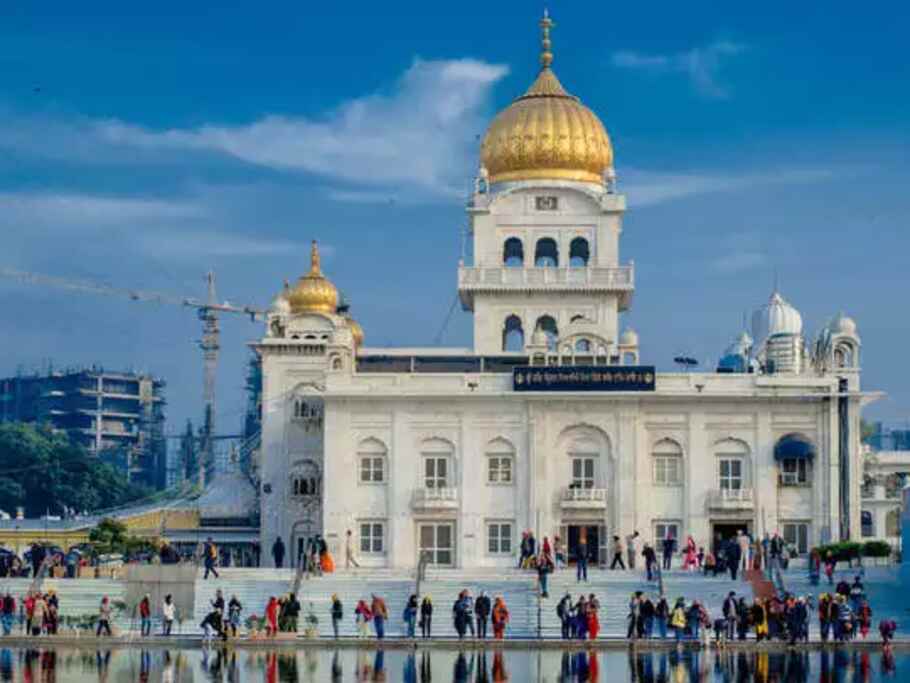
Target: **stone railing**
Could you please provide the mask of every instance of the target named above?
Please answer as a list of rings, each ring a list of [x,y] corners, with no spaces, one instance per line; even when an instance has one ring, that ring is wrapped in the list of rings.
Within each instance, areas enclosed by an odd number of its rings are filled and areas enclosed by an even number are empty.
[[[717,510],[733,510],[752,509],[754,506],[754,494],[752,488],[742,488],[738,489],[715,489],[711,491],[708,496],[708,504],[709,508]]]

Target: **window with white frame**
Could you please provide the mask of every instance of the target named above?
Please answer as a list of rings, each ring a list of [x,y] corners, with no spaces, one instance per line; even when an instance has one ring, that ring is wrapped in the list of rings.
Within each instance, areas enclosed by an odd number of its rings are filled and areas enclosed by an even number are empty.
[[[384,458],[381,456],[360,456],[360,483],[383,483],[385,478],[384,473]]]
[[[424,456],[424,486],[429,489],[436,489],[449,487],[449,459],[444,456]]]
[[[803,555],[807,553],[809,549],[809,530],[810,526],[808,522],[784,522],[782,526],[784,542],[791,548],[795,550],[798,554]]]
[[[655,484],[663,486],[680,486],[683,482],[683,467],[682,450],[678,443],[669,439],[664,439],[655,444],[652,452],[653,460],[653,480]]]
[[[496,485],[512,485],[514,476],[514,460],[515,450],[511,443],[504,439],[498,437],[486,445],[487,484]]]
[[[512,484],[513,480],[513,461],[511,456],[507,455],[492,455],[488,457],[488,483],[493,484]]]
[[[679,521],[670,520],[654,521],[654,541],[658,544],[669,536],[676,540],[679,544],[679,532],[681,524]]]
[[[361,521],[359,525],[360,529],[360,552],[363,554],[383,554],[385,551],[384,534],[384,523],[380,521]]]
[[[362,484],[384,484],[386,480],[386,471],[387,450],[385,445],[380,440],[373,438],[368,438],[358,444],[357,453],[358,481]]]
[[[722,490],[739,490],[743,488],[743,461],[739,458],[721,457],[718,462],[719,471],[719,488]]]
[[[780,461],[780,481],[783,486],[798,486],[807,485],[810,480],[810,465],[807,459],[803,458],[786,458]]]
[[[570,487],[577,489],[589,489],[594,488],[595,482],[595,458],[590,456],[572,456],[572,477]]]
[[[488,554],[511,554],[513,546],[513,524],[510,522],[491,522],[487,524]]]

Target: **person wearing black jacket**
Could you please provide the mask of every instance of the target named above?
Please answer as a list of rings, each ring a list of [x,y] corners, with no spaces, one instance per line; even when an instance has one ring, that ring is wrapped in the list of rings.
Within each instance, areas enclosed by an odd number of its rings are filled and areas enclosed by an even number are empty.
[[[292,633],[296,633],[298,628],[298,619],[301,608],[301,606],[294,593],[290,593],[286,604],[285,611],[287,630]]]
[[[483,590],[473,604],[477,622],[477,637],[482,639],[487,637],[487,627],[492,607],[490,599]]]
[[[279,535],[272,546],[272,553],[276,569],[282,567],[285,554],[285,548],[282,539]]]
[[[734,591],[730,591],[722,606],[722,611],[725,621],[726,639],[730,641],[734,640],[735,629],[737,618],[737,609],[736,594]]]
[[[560,601],[557,606],[556,611],[561,623],[561,639],[568,640],[572,638],[572,612],[573,606],[571,596],[567,593]]]
[[[647,581],[653,581],[654,569],[657,563],[656,554],[654,550],[649,543],[646,542],[643,547],[642,553],[645,563]]]
[[[737,580],[737,573],[742,559],[740,545],[733,539],[727,539],[725,542],[725,556],[727,560],[731,578],[733,580]]]
[[[331,610],[332,626],[335,640],[339,638],[339,624],[343,616],[343,605],[336,593],[332,595]]]
[[[432,602],[429,596],[425,596],[421,602],[420,611],[420,624],[422,636],[424,638],[430,638],[431,634],[433,607]]]
[[[676,542],[674,537],[670,533],[662,540],[663,568],[665,570],[671,570],[672,557],[676,547]]]

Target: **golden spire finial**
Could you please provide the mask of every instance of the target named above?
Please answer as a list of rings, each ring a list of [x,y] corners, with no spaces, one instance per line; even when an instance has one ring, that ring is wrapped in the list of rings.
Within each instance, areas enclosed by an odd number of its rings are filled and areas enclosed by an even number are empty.
[[[311,247],[311,269],[310,274],[315,275],[321,275],[321,264],[320,257],[316,240],[313,240]]]
[[[552,63],[553,59],[553,55],[551,49],[550,30],[556,24],[551,20],[547,8],[544,9],[543,17],[539,23],[541,30],[541,51],[540,60],[542,69],[548,69]]]

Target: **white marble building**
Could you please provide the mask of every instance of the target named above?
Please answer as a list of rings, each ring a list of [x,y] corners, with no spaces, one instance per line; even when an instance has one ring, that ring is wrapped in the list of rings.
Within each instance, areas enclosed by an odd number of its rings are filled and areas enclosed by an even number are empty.
[[[860,410],[867,397],[860,391],[859,338],[854,321],[839,314],[809,343],[799,312],[777,292],[754,314],[752,334],[740,333],[713,372],[653,373],[634,330],[621,328],[620,314],[630,308],[635,285],[634,265],[620,260],[620,246],[626,199],[617,189],[610,139],[597,116],[564,90],[552,70],[548,18],[543,18],[542,69],[528,91],[494,119],[480,148],[481,166],[468,208],[474,258],[458,267],[458,289],[464,309],[474,314],[474,348],[371,349],[321,269],[315,244],[311,271],[276,297],[265,336],[255,347],[263,361],[263,423],[260,471],[263,557],[279,533],[293,550],[309,535],[323,533],[340,558],[345,531],[352,530],[360,564],[377,567],[412,568],[423,550],[439,565],[458,567],[511,567],[523,529],[566,540],[573,555],[579,534],[587,533],[591,555],[605,557],[605,539],[637,530],[647,539],[691,535],[703,546],[742,527],[757,535],[779,530],[803,552],[817,542],[860,536]],[[518,386],[514,369],[530,365],[543,374],[562,371],[569,385]],[[639,385],[622,384],[634,372]]]

